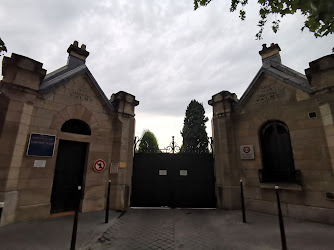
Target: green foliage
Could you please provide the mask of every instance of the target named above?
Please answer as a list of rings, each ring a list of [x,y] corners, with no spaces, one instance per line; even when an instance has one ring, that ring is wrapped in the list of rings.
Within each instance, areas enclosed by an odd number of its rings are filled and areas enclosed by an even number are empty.
[[[269,15],[273,14],[282,18],[288,14],[294,14],[298,11],[307,18],[301,30],[303,31],[306,27],[313,33],[315,37],[323,37],[328,35],[334,33],[334,0],[258,0],[258,4],[260,5],[260,12],[259,10],[260,19],[258,23],[259,31],[256,35],[256,39],[262,39],[262,34]],[[237,10],[239,5],[241,6],[239,17],[244,21],[246,17],[246,13],[243,8],[248,2],[248,0],[231,0],[230,12]],[[195,10],[201,6],[206,6],[213,0],[194,0],[194,8]],[[271,28],[275,34],[279,29],[280,20],[278,18],[273,21]]]
[[[181,148],[181,152],[194,151],[204,152],[208,152],[208,140],[206,131],[206,127],[205,123],[209,120],[205,115],[205,111],[203,105],[196,100],[192,100],[188,106],[185,113],[184,124],[181,134],[183,138],[183,144]]]
[[[1,38],[0,39],[0,55],[2,55],[2,53],[7,52],[7,49],[4,42],[3,42]]]
[[[154,134],[148,130],[143,131],[143,135],[140,142],[138,152],[160,152],[157,140]]]

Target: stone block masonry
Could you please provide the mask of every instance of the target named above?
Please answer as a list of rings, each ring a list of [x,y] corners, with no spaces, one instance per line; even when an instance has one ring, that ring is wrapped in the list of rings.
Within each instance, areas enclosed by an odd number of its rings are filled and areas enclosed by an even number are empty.
[[[310,68],[305,70],[306,76],[295,71],[283,65],[279,53],[280,47],[276,44],[268,48],[264,45],[260,53],[263,63],[259,71],[239,101],[234,94],[227,91],[223,91],[213,96],[209,103],[213,108],[214,150],[218,200],[218,206],[222,208],[238,208],[237,204],[239,196],[236,184],[238,179],[243,179],[247,210],[269,213],[277,213],[274,185],[278,185],[281,189],[281,198],[283,214],[292,217],[327,223],[334,223],[329,214],[334,214],[334,200],[326,198],[326,193],[334,193],[334,157],[333,115],[334,99],[334,55],[328,55],[310,63]],[[243,145],[252,145],[254,149],[254,159],[242,159],[239,154],[239,148]],[[269,124],[275,124],[279,139],[275,142],[266,137],[266,133],[271,133],[274,138],[276,132],[270,132]],[[286,165],[290,166],[290,179],[280,177]],[[269,170],[271,178],[276,180],[264,179]],[[278,135],[286,131],[284,139]],[[291,154],[291,160],[287,161],[287,153]],[[234,187],[236,192],[227,192]],[[280,145],[278,141],[286,141]],[[271,160],[270,164],[266,163]]]
[[[74,42],[68,49],[69,56],[67,65],[56,71],[46,75],[46,70],[42,68],[42,63],[23,56],[14,54],[10,57],[5,57],[3,63],[3,79],[0,85],[0,104],[2,115],[0,119],[0,159],[4,159],[0,163],[0,202],[5,202],[1,218],[1,225],[22,221],[27,221],[49,217],[54,206],[61,206],[61,202],[67,202],[58,200],[55,178],[61,160],[60,149],[61,141],[68,141],[87,144],[87,150],[84,154],[81,169],[83,192],[80,208],[81,212],[94,211],[104,209],[106,202],[106,190],[109,177],[109,167],[111,162],[126,162],[127,168],[118,176],[113,176],[113,185],[117,188],[112,190],[111,196],[118,197],[111,202],[111,208],[124,209],[129,208],[129,196],[129,192],[124,192],[124,185],[131,186],[131,178],[123,178],[132,175],[132,156],[127,151],[132,151],[134,134],[134,107],[139,104],[134,96],[122,91],[115,93],[109,101],[85,64],[88,53],[85,45],[78,47],[78,43]],[[31,133],[36,133],[56,136],[54,155],[50,157],[27,156],[26,153]],[[93,170],[93,163],[99,159],[105,160],[107,166],[104,172],[98,173]],[[59,175],[64,181],[72,171]],[[36,167],[36,161],[43,161],[44,167]],[[85,126],[89,133],[82,133],[80,126]],[[65,124],[78,124],[64,128]],[[69,164],[68,168],[76,167]],[[65,193],[73,192],[69,190]]]

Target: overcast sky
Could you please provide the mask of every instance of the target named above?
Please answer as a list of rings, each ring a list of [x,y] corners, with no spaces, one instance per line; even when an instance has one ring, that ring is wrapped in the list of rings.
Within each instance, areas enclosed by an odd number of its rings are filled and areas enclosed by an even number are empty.
[[[193,12],[193,0],[101,0],[97,1],[81,0],[2,0],[0,11],[0,35],[9,50],[6,56],[10,56],[12,52],[26,56],[43,63],[43,67],[50,73],[67,63],[67,49],[74,40],[78,40],[80,45],[84,43],[90,53],[86,63],[90,70],[108,98],[114,93],[122,90],[134,95],[141,102],[136,108],[136,135],[141,136],[143,129],[150,129],[157,137],[160,148],[167,146],[174,134],[177,144],[182,145],[181,131],[186,108],[191,100],[195,99],[202,103],[210,120],[212,116],[211,106],[206,103],[213,95],[225,89],[236,94],[240,98],[261,66],[261,59],[258,53],[264,43],[278,43],[281,49],[282,63],[304,74],[309,62],[331,53],[334,45],[333,35],[316,39],[308,30],[300,31],[305,18],[299,14],[282,19],[280,31],[275,35],[267,24],[262,41],[254,40],[258,29],[258,7],[253,0],[246,8],[246,21],[241,21],[238,17],[238,13],[229,13],[230,0],[215,0],[206,7]],[[208,135],[211,136],[210,122],[207,122]]]

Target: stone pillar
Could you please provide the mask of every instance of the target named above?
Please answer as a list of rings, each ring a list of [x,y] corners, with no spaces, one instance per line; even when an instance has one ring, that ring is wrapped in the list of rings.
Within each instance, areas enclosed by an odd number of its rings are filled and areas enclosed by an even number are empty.
[[[12,223],[25,216],[25,211],[23,207],[20,207],[20,199],[25,197],[20,197],[20,192],[21,184],[19,180],[22,166],[22,161],[25,155],[29,135],[28,131],[34,107],[33,105],[38,93],[40,83],[47,71],[42,68],[42,64],[29,58],[15,54],[12,54],[11,58],[4,57],[2,70],[3,80],[1,81],[0,90],[1,108],[5,107],[6,111],[4,115],[4,120],[1,127],[0,144],[0,195],[0,200],[5,202],[1,218],[1,225]],[[35,210],[35,215],[40,212],[30,206],[30,209]],[[25,184],[29,180],[24,180]]]
[[[46,74],[46,70],[42,68],[43,64],[30,58],[13,53],[11,57],[4,57],[3,62],[2,69],[3,73],[3,78],[2,83],[16,85],[17,87],[21,87],[29,90],[33,90],[38,91],[41,82],[44,78]]]
[[[334,54],[331,54],[318,59],[309,63],[310,68],[305,70],[306,75],[314,90],[315,97],[318,102],[320,113],[322,119],[324,131],[326,136],[329,159],[331,163],[333,172],[334,173],[334,115]]]
[[[209,100],[209,105],[213,106],[213,116],[212,120],[214,143],[214,156],[216,179],[216,185],[218,205],[219,208],[230,209],[239,209],[241,206],[240,201],[239,170],[237,164],[237,152],[234,133],[233,121],[231,116],[232,106],[237,101],[236,95],[227,91],[223,91],[213,96],[211,100]]]
[[[139,103],[133,95],[132,95],[122,91],[112,95],[110,100],[114,107],[117,113],[113,122],[113,137],[112,162],[120,162],[119,174],[112,174],[112,182],[110,206],[111,209],[125,209],[129,208],[130,204],[131,179],[132,177],[133,151],[135,132],[135,108]]]

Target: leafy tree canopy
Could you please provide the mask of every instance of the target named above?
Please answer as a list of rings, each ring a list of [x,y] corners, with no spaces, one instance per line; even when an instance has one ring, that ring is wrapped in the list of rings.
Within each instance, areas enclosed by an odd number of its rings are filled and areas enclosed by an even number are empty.
[[[184,120],[184,125],[181,134],[183,138],[183,144],[180,152],[195,151],[204,152],[208,152],[208,139],[206,131],[206,127],[205,123],[209,120],[205,115],[205,111],[203,106],[204,105],[193,99],[187,107]]]
[[[257,25],[260,27],[259,31],[256,35],[256,39],[262,39],[263,30],[270,14],[281,17],[281,18],[288,14],[295,14],[299,10],[302,15],[306,16],[306,20],[303,27],[301,28],[302,32],[306,27],[313,33],[315,37],[323,37],[328,35],[334,33],[334,0],[258,0],[258,4],[260,5],[260,12],[259,10],[260,19]],[[244,11],[243,7],[248,4],[248,0],[231,0],[230,12],[235,12],[240,6],[239,13],[240,20],[245,20],[246,16],[246,12]],[[202,6],[208,5],[213,0],[194,0],[194,8],[195,10]],[[272,29],[275,34],[279,29],[280,19],[278,18],[272,22]]]
[[[160,152],[157,140],[155,136],[152,132],[148,130],[144,130],[139,146],[138,152]]]
[[[2,55],[2,53],[7,52],[7,48],[6,48],[5,44],[1,38],[0,39],[0,55]]]

